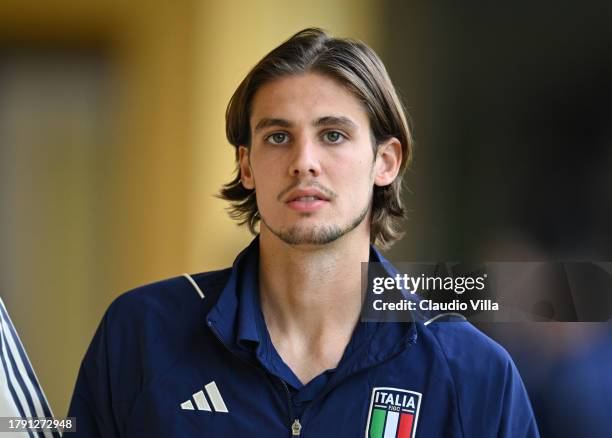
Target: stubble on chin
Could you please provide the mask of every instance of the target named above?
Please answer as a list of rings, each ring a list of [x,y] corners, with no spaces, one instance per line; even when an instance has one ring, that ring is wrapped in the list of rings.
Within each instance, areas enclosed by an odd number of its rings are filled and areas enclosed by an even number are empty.
[[[277,229],[271,227],[262,214],[261,221],[268,230],[288,245],[325,245],[333,242],[355,229],[366,219],[370,210],[370,205],[367,205],[351,222],[344,227],[335,224],[307,227],[296,225],[291,227]],[[302,213],[301,217],[308,217],[312,215],[311,213]]]

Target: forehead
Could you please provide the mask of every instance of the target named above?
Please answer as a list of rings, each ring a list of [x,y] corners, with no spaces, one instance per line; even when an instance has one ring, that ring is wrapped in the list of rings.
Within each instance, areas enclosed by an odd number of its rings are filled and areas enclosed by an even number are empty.
[[[306,73],[281,77],[269,82],[260,87],[254,95],[251,107],[250,123],[251,131],[262,118],[284,119],[296,124],[307,124],[324,117],[344,117],[349,119],[361,130],[369,131],[369,119],[363,104],[344,86],[334,79],[318,73]]]

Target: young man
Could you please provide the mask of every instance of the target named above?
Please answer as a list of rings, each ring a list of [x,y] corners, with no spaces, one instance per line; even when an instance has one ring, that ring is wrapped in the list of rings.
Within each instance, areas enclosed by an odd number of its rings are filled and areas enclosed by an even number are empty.
[[[258,63],[238,87],[227,109],[227,137],[236,150],[238,169],[236,178],[222,189],[222,197],[232,202],[232,216],[254,230],[259,223],[259,235],[237,258],[231,269],[175,278],[139,288],[118,298],[109,308],[84,359],[68,415],[77,417],[77,435],[108,437],[287,437],[537,437],[533,414],[520,378],[507,352],[467,323],[412,321],[406,323],[360,322],[362,262],[384,262],[373,243],[386,247],[399,237],[398,226],[405,213],[400,198],[401,177],[410,159],[412,143],[403,109],[381,61],[369,47],[351,40],[331,38],[318,29],[307,29],[293,36]]]

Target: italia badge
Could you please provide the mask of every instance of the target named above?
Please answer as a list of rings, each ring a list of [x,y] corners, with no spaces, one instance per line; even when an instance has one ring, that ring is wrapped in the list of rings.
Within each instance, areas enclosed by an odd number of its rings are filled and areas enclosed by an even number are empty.
[[[422,394],[417,392],[403,389],[387,387],[376,387],[372,389],[372,394],[366,429],[366,438],[414,438],[416,431]]]

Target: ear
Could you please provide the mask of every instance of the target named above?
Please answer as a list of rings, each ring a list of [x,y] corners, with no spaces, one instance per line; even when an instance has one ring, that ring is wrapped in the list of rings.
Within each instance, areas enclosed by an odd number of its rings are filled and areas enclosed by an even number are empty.
[[[374,184],[380,187],[390,185],[395,180],[399,172],[402,160],[402,152],[401,143],[394,137],[389,139],[379,146],[377,150],[375,164],[375,169]]]
[[[241,180],[243,187],[251,190],[255,188],[255,184],[249,158],[249,149],[244,146],[239,146],[239,164]]]

